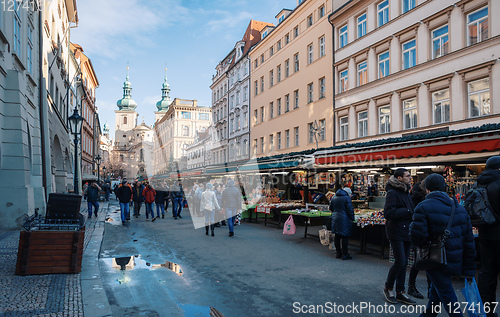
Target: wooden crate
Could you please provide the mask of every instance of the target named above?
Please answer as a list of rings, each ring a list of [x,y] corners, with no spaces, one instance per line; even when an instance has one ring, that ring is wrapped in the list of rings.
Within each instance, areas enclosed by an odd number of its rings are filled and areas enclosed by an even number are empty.
[[[77,231],[57,231],[53,230],[41,231],[21,231],[20,235],[18,253],[15,275],[47,274],[68,273],[77,273],[81,272],[81,266],[84,241],[85,227],[81,230]]]

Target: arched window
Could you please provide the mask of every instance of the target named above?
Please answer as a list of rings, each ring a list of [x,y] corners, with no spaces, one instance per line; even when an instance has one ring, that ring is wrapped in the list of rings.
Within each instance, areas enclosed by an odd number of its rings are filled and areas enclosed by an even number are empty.
[[[183,133],[183,136],[189,136],[189,127],[187,126],[183,126],[183,131],[182,129]]]
[[[123,117],[123,124],[127,124],[127,117],[125,117],[127,116]]]

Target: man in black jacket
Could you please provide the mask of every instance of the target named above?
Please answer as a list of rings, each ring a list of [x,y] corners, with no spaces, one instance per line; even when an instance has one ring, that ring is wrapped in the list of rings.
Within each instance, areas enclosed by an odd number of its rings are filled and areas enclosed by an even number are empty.
[[[431,174],[425,180],[425,184],[428,194],[423,202],[416,207],[410,227],[410,240],[416,246],[423,246],[429,241],[434,241],[445,232],[450,221],[450,232],[445,241],[446,258],[447,264],[443,267],[427,270],[427,275],[431,281],[431,286],[429,292],[429,301],[425,311],[421,316],[438,316],[437,307],[442,306],[449,316],[463,316],[460,306],[451,281],[451,276],[464,276],[471,280],[475,273],[475,255],[474,238],[470,218],[465,209],[455,199],[451,199],[446,192],[446,183],[444,177],[438,174]],[[453,204],[455,208],[455,212],[451,220]]]
[[[411,197],[409,193],[411,186],[412,179],[409,171],[403,168],[398,168],[390,178],[386,186],[387,194],[384,209],[384,215],[386,219],[386,234],[393,251],[395,261],[388,273],[384,290],[384,296],[389,303],[395,304],[399,302],[413,306],[416,302],[409,298],[405,293],[405,285],[406,269],[410,251],[409,226],[412,220],[413,212],[413,206]],[[396,292],[392,291],[396,282]]]
[[[231,179],[227,182],[227,186],[222,193],[221,200],[221,206],[226,214],[228,221],[229,237],[234,237],[234,223],[237,213],[241,211],[242,204],[241,193],[239,189],[235,185],[235,181]]]
[[[496,292],[498,277],[500,270],[500,221],[497,221],[495,224],[482,226],[479,229],[480,260],[481,266],[478,281],[478,287],[483,303],[491,309],[493,306],[493,302],[497,302],[496,297]],[[500,219],[500,156],[493,156],[488,159],[486,163],[486,169],[477,179],[478,187],[486,187],[487,195],[493,212],[497,215],[497,219]],[[489,311],[487,317],[498,316],[496,312]]]

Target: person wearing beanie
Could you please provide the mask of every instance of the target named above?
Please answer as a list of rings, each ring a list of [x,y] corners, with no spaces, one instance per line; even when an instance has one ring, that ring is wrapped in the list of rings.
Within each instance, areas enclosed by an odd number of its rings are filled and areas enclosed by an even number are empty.
[[[116,191],[116,196],[118,197],[120,204],[121,215],[122,225],[125,225],[126,223],[127,218],[129,218],[129,204],[131,200],[132,202],[132,190],[126,180],[123,180],[121,185]]]
[[[452,211],[452,206],[455,205],[455,212],[451,223],[450,234],[445,242],[447,264],[445,266],[427,271],[427,275],[431,282],[429,293],[429,300],[425,311],[421,316],[436,316],[435,307],[441,304],[450,316],[463,316],[461,312],[456,312],[452,307],[459,307],[459,303],[452,284],[451,276],[464,276],[471,280],[475,273],[475,249],[473,233],[469,215],[463,206],[454,198],[450,198],[446,192],[446,183],[444,177],[438,174],[431,174],[425,180],[427,195],[424,200],[416,207],[410,227],[409,234],[412,244],[418,247],[426,244],[430,241],[435,241],[446,230]]]
[[[409,192],[411,185],[412,179],[409,171],[403,168],[398,168],[393,175],[389,179],[386,188],[387,193],[384,208],[384,216],[386,220],[386,235],[390,243],[394,256],[394,262],[389,271],[386,279],[384,291],[383,292],[387,302],[394,304],[398,302],[409,305],[413,305],[417,303],[405,294],[405,287],[406,269],[410,252],[409,227],[412,219],[414,206]],[[396,290],[393,289],[396,283]]]
[[[498,282],[498,276],[500,272],[500,221],[490,225],[484,225],[479,228],[479,237],[480,259],[481,266],[478,281],[478,287],[483,303],[492,307],[494,302],[498,302],[496,295],[496,291]],[[491,156],[486,163],[486,170],[477,177],[477,186],[486,188],[488,199],[492,208],[498,219],[500,219],[500,156]],[[498,316],[496,312],[488,312],[487,317]],[[497,312],[500,310],[498,307]]]

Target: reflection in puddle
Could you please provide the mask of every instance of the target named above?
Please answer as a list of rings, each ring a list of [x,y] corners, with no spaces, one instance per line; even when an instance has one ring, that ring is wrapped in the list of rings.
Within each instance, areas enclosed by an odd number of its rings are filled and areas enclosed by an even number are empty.
[[[159,268],[166,268],[174,272],[180,276],[182,276],[183,272],[181,268],[178,264],[172,262],[166,261],[160,264],[153,264],[142,259],[139,254],[134,256],[104,259],[103,260],[108,263],[111,264],[112,268],[118,269],[123,271],[127,270],[131,270],[135,268],[143,268],[151,270]]]

